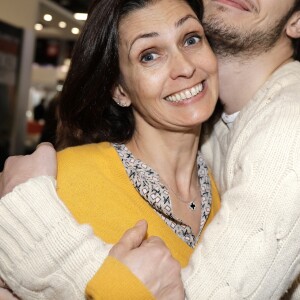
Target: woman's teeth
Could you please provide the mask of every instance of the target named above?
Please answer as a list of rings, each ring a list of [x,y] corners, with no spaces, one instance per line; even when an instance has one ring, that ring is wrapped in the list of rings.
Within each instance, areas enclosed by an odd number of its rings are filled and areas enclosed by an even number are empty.
[[[171,102],[179,102],[190,98],[197,95],[199,93],[203,91],[203,83],[201,83],[189,89],[187,89],[183,91],[169,96],[164,99]]]

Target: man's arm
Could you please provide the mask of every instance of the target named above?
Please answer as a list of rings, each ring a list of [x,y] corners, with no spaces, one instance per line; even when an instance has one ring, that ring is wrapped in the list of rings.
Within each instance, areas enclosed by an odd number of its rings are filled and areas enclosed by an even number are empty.
[[[127,232],[121,240],[112,248],[110,258],[106,259],[111,247],[95,237],[91,228],[87,225],[81,225],[76,222],[57,196],[55,188],[56,162],[55,150],[50,145],[42,145],[30,156],[10,158],[6,163],[5,168],[0,180],[0,194],[4,196],[0,201],[0,250],[0,275],[14,292],[24,300],[36,297],[44,299],[85,299],[85,287],[105,261],[108,271],[113,264],[115,272],[110,272],[116,280],[119,268],[123,268],[124,280],[131,278],[140,289],[144,298],[150,299],[154,296],[158,299],[182,299],[184,294],[180,274],[179,263],[172,258],[169,251],[159,238],[144,240],[147,229],[147,222],[141,222]],[[95,299],[102,298],[105,289],[101,290],[101,283],[105,284],[109,276],[102,277],[94,291],[92,286],[89,295]],[[110,290],[108,295],[114,298],[114,291]],[[148,272],[155,266],[155,272]],[[144,287],[139,279],[146,285]],[[28,180],[32,176],[38,176]]]
[[[186,292],[189,299],[260,299],[279,299],[289,287],[294,279],[300,272],[300,143],[300,109],[296,101],[281,98],[282,102],[268,104],[268,109],[260,110],[258,114],[246,120],[238,119],[243,125],[237,124],[234,135],[230,133],[231,139],[224,167],[224,190],[221,209],[204,234],[203,242],[195,251],[192,257],[190,267],[184,270],[183,276]],[[220,138],[220,142],[227,142],[228,136],[224,136],[224,141]]]

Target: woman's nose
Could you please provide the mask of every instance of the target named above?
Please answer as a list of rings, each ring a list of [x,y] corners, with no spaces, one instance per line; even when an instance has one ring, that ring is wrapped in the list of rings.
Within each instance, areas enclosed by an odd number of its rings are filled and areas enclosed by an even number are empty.
[[[177,51],[173,56],[171,62],[171,79],[175,79],[179,77],[187,78],[191,78],[196,70],[195,65],[188,56],[188,53],[183,52],[181,51]]]

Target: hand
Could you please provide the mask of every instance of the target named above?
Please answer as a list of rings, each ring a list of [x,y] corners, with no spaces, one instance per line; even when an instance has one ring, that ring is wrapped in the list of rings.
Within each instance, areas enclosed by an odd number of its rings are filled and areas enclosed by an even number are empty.
[[[134,227],[125,232],[125,233],[118,243],[110,250],[110,255],[113,256],[124,264],[140,279],[156,298],[165,300],[170,299],[184,299],[184,291],[183,284],[181,280],[181,268],[179,263],[173,257],[163,241],[158,237],[151,237],[145,240],[144,241],[147,230],[147,225],[146,221],[139,221]]]
[[[0,300],[16,300],[19,298],[16,298],[13,294],[8,288],[5,283],[1,280],[1,277],[0,279]]]
[[[35,152],[30,155],[22,156],[12,156],[7,159],[5,163],[4,169],[0,177],[0,198],[12,191],[14,187],[20,184],[25,182],[29,179],[35,177],[44,175],[48,176],[52,176],[56,177],[57,169],[56,157],[56,153],[51,143],[42,143],[37,148]]]

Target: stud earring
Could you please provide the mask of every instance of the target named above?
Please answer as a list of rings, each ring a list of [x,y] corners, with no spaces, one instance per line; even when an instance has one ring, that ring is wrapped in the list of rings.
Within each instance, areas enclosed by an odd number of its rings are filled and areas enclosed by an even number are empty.
[[[118,105],[122,107],[127,107],[130,105],[125,104],[127,103],[117,102]]]
[[[114,100],[119,106],[124,107],[128,107],[129,105],[120,101],[120,100],[114,97],[113,98]]]

